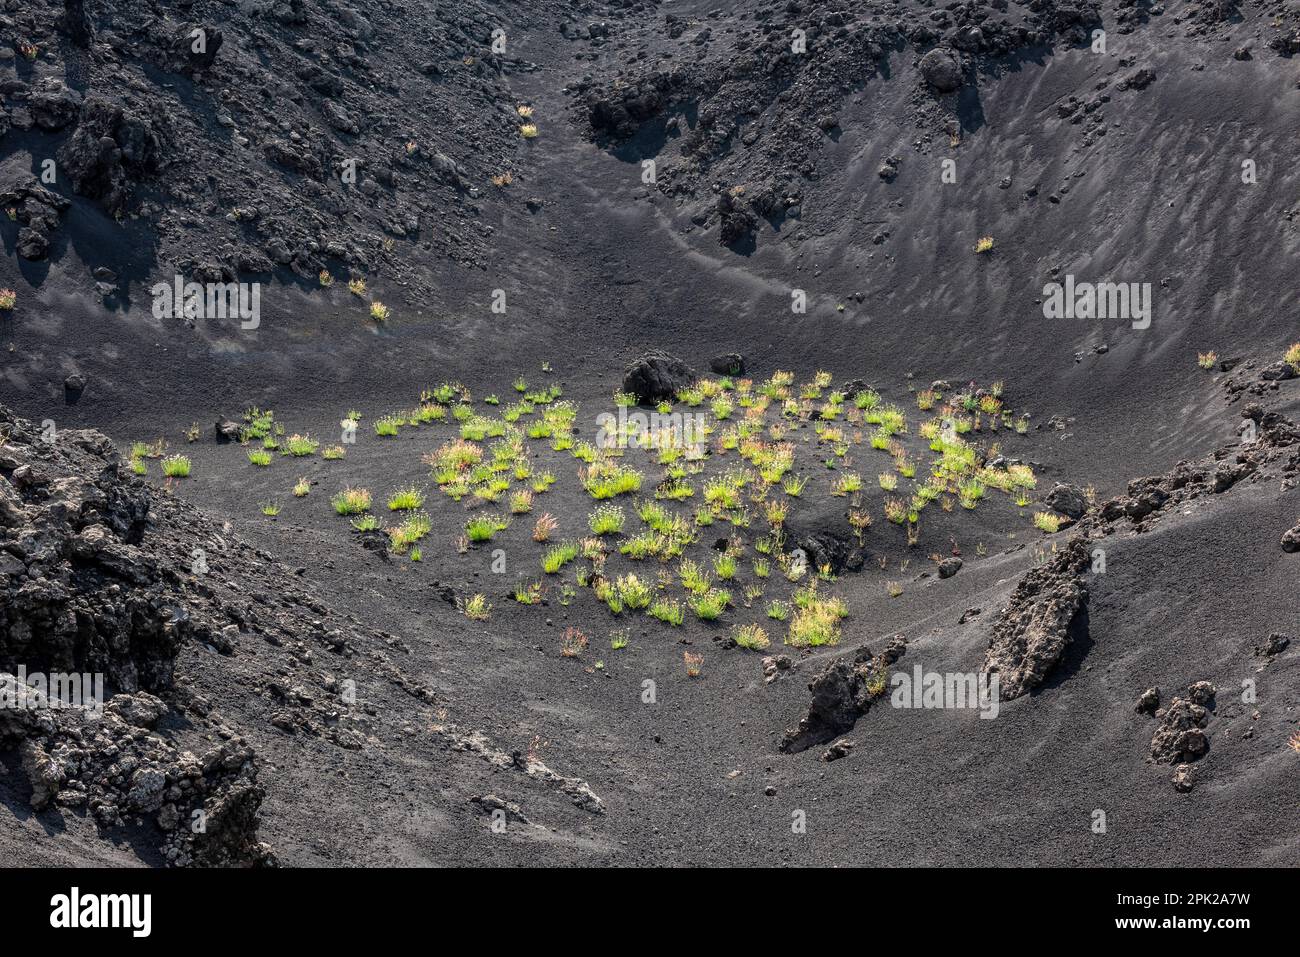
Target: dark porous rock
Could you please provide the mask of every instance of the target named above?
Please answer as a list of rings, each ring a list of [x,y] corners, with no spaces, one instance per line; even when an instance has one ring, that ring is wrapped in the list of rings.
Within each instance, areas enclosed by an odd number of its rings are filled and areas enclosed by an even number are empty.
[[[674,399],[678,391],[692,385],[698,377],[695,371],[683,361],[662,351],[652,350],[633,361],[625,372],[622,389],[626,393],[633,395],[643,404],[654,404],[660,401]]]
[[[20,225],[15,251],[23,258],[33,261],[43,260],[48,254],[53,235],[60,225],[61,217],[71,205],[70,201],[38,184],[34,179],[22,184],[0,190],[0,206],[13,211],[12,215]]]
[[[229,443],[239,441],[242,433],[242,428],[240,424],[229,419],[221,418],[216,421],[214,428],[215,438],[218,443]]]
[[[45,258],[49,250],[49,240],[47,235],[29,227],[23,227],[19,232],[15,249],[20,257],[33,261],[37,261]]]
[[[1120,82],[1117,88],[1123,90],[1127,89],[1142,90],[1156,80],[1156,74],[1154,71],[1144,67]]]
[[[1150,756],[1153,761],[1164,764],[1176,764],[1194,761],[1204,756],[1209,748],[1209,739],[1204,730],[1208,723],[1214,696],[1214,686],[1208,682],[1198,682],[1188,687],[1187,697],[1175,696],[1166,710],[1156,713],[1161,722],[1151,741]]]
[[[1198,681],[1188,687],[1187,692],[1188,698],[1195,704],[1212,708],[1217,691],[1216,687],[1209,681]]]
[[[1073,519],[1080,519],[1086,512],[1088,508],[1088,502],[1085,492],[1076,485],[1061,483],[1057,483],[1044,498],[1044,503],[1049,507]]]
[[[87,382],[85,377],[79,373],[73,373],[65,378],[64,385],[65,392],[74,397],[79,396],[85,390]]]
[[[174,29],[164,44],[168,57],[168,66],[177,72],[191,74],[211,68],[225,40],[221,30],[209,24],[192,22],[181,24]]]
[[[833,574],[849,571],[859,571],[864,567],[866,555],[848,524],[843,506],[833,502],[827,502],[800,513],[787,522],[786,533],[793,550],[801,551],[809,570],[818,571],[828,566]]]
[[[1294,366],[1283,360],[1278,360],[1268,365],[1259,372],[1259,379],[1266,381],[1286,381],[1297,377],[1297,372]]]
[[[855,399],[860,393],[868,393],[874,391],[873,387],[860,378],[855,378],[844,383],[839,386],[839,390],[843,393],[846,399],[850,400]]]
[[[961,568],[963,563],[961,558],[956,557],[949,557],[941,561],[938,565],[938,573],[940,578],[945,579],[953,577]]]
[[[1297,525],[1282,534],[1280,543],[1284,552],[1291,553],[1300,551],[1300,525]]]
[[[435,175],[439,180],[449,185],[459,188],[464,188],[465,184],[462,171],[455,161],[440,152],[435,152],[430,159],[430,164]]]
[[[718,199],[717,208],[721,224],[718,241],[725,247],[737,247],[748,243],[753,239],[758,223],[758,217],[749,204],[739,197],[728,191],[721,194]]]
[[[60,148],[57,155],[60,171],[66,172],[74,190],[80,195],[100,201],[111,215],[124,209],[131,190],[131,180],[157,172],[164,152],[163,139],[155,122],[149,115],[136,112],[126,113],[120,105],[100,95],[90,95],[81,111],[81,118],[74,133]]]
[[[788,672],[793,670],[796,662],[788,655],[784,654],[772,655],[762,658],[762,665],[765,683],[769,684],[778,679]]]
[[[958,89],[962,83],[961,69],[955,58],[944,49],[933,49],[922,57],[919,64],[919,69],[924,80],[930,87],[940,93],[949,93]]]
[[[81,94],[69,88],[59,79],[52,77],[46,77],[38,83],[29,95],[28,106],[35,124],[46,131],[57,131],[69,125],[75,121],[81,108],[83,99]]]
[[[1075,537],[1052,561],[1025,574],[998,618],[984,661],[983,672],[998,673],[1001,699],[1006,700],[1017,698],[1041,684],[1060,658],[1071,639],[1071,629],[1079,613],[1087,606],[1088,592],[1082,576],[1090,566],[1089,547],[1083,538]]]
[[[616,139],[624,139],[636,133],[643,123],[661,113],[669,103],[673,89],[680,78],[665,72],[658,72],[638,82],[593,91],[587,95],[585,104],[588,120],[594,133]]]
[[[1264,645],[1256,647],[1255,651],[1256,655],[1271,657],[1282,654],[1295,638],[1284,634],[1275,632],[1270,634],[1267,641]]]
[[[1145,690],[1139,697],[1135,705],[1135,712],[1154,715],[1159,707],[1160,699],[1160,693],[1158,687],[1153,686]]]
[[[855,746],[855,742],[846,738],[842,738],[832,743],[821,756],[821,760],[825,762],[831,762],[847,756],[851,753]]]
[[[715,374],[727,376],[743,375],[746,370],[746,364],[743,355],[736,353],[728,353],[715,356],[710,361],[710,370]]]
[[[161,718],[167,711],[167,705],[159,698],[146,692],[138,692],[134,694],[122,694],[113,696],[105,706],[105,712],[116,716],[132,727],[147,729],[153,729]]]
[[[787,729],[780,744],[780,750],[787,753],[797,753],[827,742],[852,729],[858,719],[886,692],[888,668],[904,654],[907,642],[900,636],[895,636],[880,655],[875,655],[865,646],[854,655],[833,661],[808,684],[812,695],[808,712],[795,727]]]
[[[1171,780],[1171,782],[1176,790],[1183,793],[1190,792],[1194,787],[1196,782],[1195,769],[1192,765],[1183,763],[1177,766]]]

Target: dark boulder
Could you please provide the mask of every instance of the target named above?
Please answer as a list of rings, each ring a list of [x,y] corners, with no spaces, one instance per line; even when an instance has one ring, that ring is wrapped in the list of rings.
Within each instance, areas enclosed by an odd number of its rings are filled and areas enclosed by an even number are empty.
[[[833,740],[853,728],[861,715],[865,714],[876,700],[885,693],[888,668],[904,654],[907,642],[901,636],[893,638],[882,654],[874,655],[865,645],[852,656],[835,660],[814,678],[808,687],[812,695],[808,711],[796,727],[787,729],[779,746],[782,752],[798,753]]]
[[[74,44],[83,49],[88,49],[93,38],[93,28],[85,7],[85,0],[64,0],[64,6],[65,10],[60,27]]]
[[[849,526],[844,507],[836,502],[828,502],[793,515],[787,522],[786,535],[792,549],[799,549],[804,553],[809,571],[815,571],[829,566],[832,573],[837,575],[845,571],[860,571],[865,564],[865,554]]]
[[[1214,686],[1207,682],[1198,682],[1188,687],[1187,697],[1176,696],[1161,716],[1161,723],[1151,741],[1150,756],[1156,763],[1177,764],[1197,760],[1209,750],[1209,737],[1204,733],[1210,717],[1209,708],[1213,707]]]
[[[641,403],[653,404],[663,400],[673,400],[679,390],[692,386],[698,377],[695,371],[683,361],[662,351],[652,350],[633,361],[625,373],[622,391],[637,397]]]
[[[1040,685],[1059,660],[1070,641],[1073,622],[1088,602],[1088,592],[1082,576],[1091,564],[1086,540],[1076,537],[1048,564],[1031,570],[1023,576],[995,625],[982,670],[999,675],[1000,695],[1003,700],[1013,700]]]
[[[920,60],[919,67],[922,77],[929,86],[940,93],[949,93],[958,89],[962,82],[961,69],[954,57],[943,49],[934,49],[925,54]]]
[[[1044,498],[1044,503],[1049,507],[1073,519],[1080,519],[1088,511],[1088,503],[1086,495],[1082,489],[1072,484],[1057,483]]]
[[[82,106],[83,100],[81,94],[67,87],[62,81],[52,77],[47,77],[40,82],[29,96],[28,107],[36,125],[47,131],[57,131],[67,126],[75,121]]]
[[[224,41],[224,37],[221,30],[208,24],[194,23],[185,23],[176,29],[166,45],[169,56],[168,66],[177,72],[188,74],[209,69],[213,64]]]
[[[729,376],[743,375],[747,369],[744,357],[738,353],[728,353],[715,356],[710,361],[710,369],[714,374]]]
[[[1292,365],[1283,360],[1278,360],[1260,371],[1260,379],[1266,381],[1286,381],[1297,377],[1297,371]]]
[[[1292,553],[1300,551],[1300,524],[1283,533],[1281,540],[1281,546],[1283,550],[1288,553]]]
[[[724,192],[719,198],[717,206],[721,224],[719,240],[723,246],[733,247],[748,243],[753,239],[758,223],[758,217],[746,202],[729,192]]]
[[[1160,701],[1160,693],[1158,687],[1153,686],[1145,690],[1137,701],[1134,708],[1135,712],[1150,715],[1154,715],[1159,707]]]
[[[214,430],[217,443],[229,443],[239,441],[242,431],[241,427],[238,423],[228,419],[218,419],[215,424]]]

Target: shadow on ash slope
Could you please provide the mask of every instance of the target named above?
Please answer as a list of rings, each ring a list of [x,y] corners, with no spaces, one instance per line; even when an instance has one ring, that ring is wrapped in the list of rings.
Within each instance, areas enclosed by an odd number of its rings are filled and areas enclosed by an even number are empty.
[[[0,407],[0,702],[0,801],[7,819],[0,835],[5,859],[16,863],[59,862],[43,837],[66,830],[78,845],[66,862],[131,861],[94,840],[129,846],[147,864],[265,867],[277,859],[258,831],[268,789],[258,779],[268,759],[278,765],[277,784],[297,813],[270,826],[325,832],[384,815],[371,806],[373,789],[391,787],[392,768],[422,762],[460,765],[449,773],[466,792],[458,803],[463,819],[503,818],[536,830],[518,805],[477,789],[474,783],[502,773],[579,820],[605,812],[602,801],[581,781],[559,775],[529,754],[501,750],[482,732],[457,730],[428,689],[403,672],[404,642],[332,612],[292,570],[238,539],[198,510],[128,475],[112,442],[96,431],[64,431],[48,442],[37,427]],[[82,689],[103,688],[99,710],[87,695],[72,701],[53,676],[87,676]],[[474,831],[462,819],[451,832]],[[341,850],[364,860],[363,848]],[[307,785],[317,796],[293,794]],[[418,728],[423,747],[411,743]]]
[[[1253,402],[1242,410],[1244,442],[1222,447],[1203,460],[1180,463],[1166,474],[1132,480],[1126,494],[1085,510],[1066,544],[1016,582],[984,642],[976,646],[962,638],[963,626],[979,621],[980,607],[965,610],[956,625],[921,635],[925,650],[911,654],[913,638],[894,634],[878,653],[865,646],[831,661],[811,679],[809,711],[781,739],[780,750],[795,754],[826,744],[821,761],[846,758],[857,744],[847,736],[872,709],[897,706],[898,676],[910,675],[919,653],[924,664],[926,707],[953,708],[949,675],[997,675],[1002,707],[1041,708],[1030,721],[1050,735],[1060,712],[1100,706],[1109,713],[1077,716],[1103,729],[1124,714],[1109,744],[1127,750],[1127,762],[1173,767],[1171,783],[1180,793],[1193,790],[1216,737],[1223,736],[1225,757],[1214,778],[1247,778],[1264,791],[1292,786],[1300,740],[1296,702],[1300,684],[1294,636],[1275,630],[1279,622],[1294,625],[1294,567],[1288,554],[1300,552],[1295,490],[1300,469],[1300,431],[1292,421]],[[1102,670],[1099,692],[1066,689],[1081,670]],[[793,662],[767,658],[769,681],[788,674]]]

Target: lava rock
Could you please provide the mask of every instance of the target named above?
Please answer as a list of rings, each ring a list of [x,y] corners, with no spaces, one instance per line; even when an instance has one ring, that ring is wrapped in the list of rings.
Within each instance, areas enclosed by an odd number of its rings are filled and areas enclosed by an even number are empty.
[[[1176,696],[1165,711],[1157,715],[1162,720],[1152,739],[1150,749],[1151,759],[1157,763],[1176,764],[1196,761],[1209,750],[1209,740],[1204,730],[1209,720],[1208,706],[1213,702],[1213,686],[1207,682],[1199,682],[1189,687],[1187,697]]]
[[[29,97],[28,106],[35,124],[42,129],[53,132],[62,129],[75,121],[82,107],[83,99],[81,94],[67,87],[62,81],[52,77],[46,77],[34,88]]]
[[[1160,699],[1160,693],[1158,687],[1153,686],[1145,690],[1140,696],[1135,705],[1135,712],[1154,715],[1159,707]]]
[[[243,428],[238,423],[228,419],[218,419],[215,424],[214,428],[215,438],[218,443],[225,443],[238,442]]]
[[[1275,656],[1283,652],[1290,644],[1294,637],[1275,632],[1270,634],[1266,644],[1255,649],[1255,653],[1262,656],[1271,657]]]
[[[962,83],[961,69],[954,57],[943,49],[933,49],[922,57],[919,64],[919,69],[923,79],[930,87],[940,93],[950,93],[958,89]]]
[[[830,745],[827,749],[821,756],[821,760],[825,762],[830,762],[841,759],[851,753],[855,746],[855,742],[849,739],[839,739]]]
[[[1088,503],[1086,495],[1082,489],[1072,484],[1057,483],[1044,498],[1044,503],[1049,507],[1075,520],[1079,519],[1088,511]]]
[[[728,353],[715,356],[710,361],[710,369],[714,374],[729,376],[736,376],[743,375],[746,370],[746,364],[743,355],[736,353]]]
[[[683,361],[660,350],[651,350],[631,363],[624,375],[622,391],[636,396],[642,404],[654,404],[660,401],[674,399],[679,391],[692,385],[698,377],[695,371]]]
[[[1081,575],[1091,565],[1087,544],[1082,538],[1075,538],[1048,564],[1031,570],[1022,577],[997,622],[985,657],[983,671],[999,675],[1000,695],[1003,700],[1015,699],[1040,685],[1060,658],[1071,639],[1070,631],[1078,614],[1088,603],[1088,591]]]
[[[1264,381],[1284,381],[1293,379],[1297,377],[1297,371],[1291,364],[1283,360],[1279,360],[1270,364],[1260,371],[1259,378]]]

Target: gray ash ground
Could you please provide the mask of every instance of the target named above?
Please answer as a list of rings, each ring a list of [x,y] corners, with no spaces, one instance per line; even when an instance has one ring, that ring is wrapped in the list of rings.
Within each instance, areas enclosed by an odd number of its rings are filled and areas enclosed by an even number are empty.
[[[560,3],[195,2],[177,6],[89,0],[84,23],[55,0],[0,0],[0,287],[16,295],[0,326],[0,669],[102,671],[111,700],[98,723],[68,712],[0,712],[0,857],[22,865],[745,864],[1295,865],[1299,670],[1294,585],[1300,542],[1296,374],[1280,357],[1299,336],[1289,295],[1300,238],[1300,175],[1288,161],[1298,130],[1300,19],[1292,6],[1208,3]],[[755,384],[788,369],[800,386],[825,369],[850,397],[869,385],[909,414],[905,449],[924,476],[931,463],[916,395],[938,380],[947,396],[997,381],[1027,429],[977,437],[983,467],[1029,464],[1038,479],[1027,508],[993,488],[977,509],[926,510],[916,546],[882,515],[890,453],[846,440],[874,523],[859,540],[809,419],[793,435],[809,486],[786,525],[848,609],[837,646],[793,648],[761,608],[796,586],[752,574],[764,520],[735,529],[747,552],[738,585],[767,588],[763,599],[675,629],[637,612],[614,617],[588,586],[567,597],[541,570],[532,520],[551,511],[560,541],[583,536],[592,505],[571,452],[528,438],[533,465],[558,481],[490,545],[456,548],[470,510],[440,492],[422,458],[457,435],[452,421],[374,435],[372,422],[444,382],[463,382],[476,413],[499,417],[518,375],[577,404],[576,440],[592,440],[630,363],[658,349],[716,382],[739,354]],[[425,490],[432,527],[416,563],[331,512],[329,497],[351,484],[384,496],[411,483]],[[255,406],[332,445],[348,409],[365,414],[342,460],[279,457],[263,470],[212,427]],[[881,676],[912,670],[1000,674],[1000,713],[891,707]],[[151,287],[175,280],[260,282],[261,324],[154,318]],[[1152,283],[1153,321],[1044,319],[1044,285],[1066,279]],[[132,474],[130,447],[159,440],[194,463],[189,479]],[[680,387],[683,371],[649,363],[629,383]],[[710,565],[727,530],[703,527],[689,555]],[[769,649],[734,647],[737,624],[766,626]],[[612,553],[609,577],[659,571]],[[542,605],[516,604],[515,585],[548,584]],[[696,485],[738,460],[714,447]],[[667,467],[641,452],[647,498]],[[570,626],[591,639],[577,658],[560,653]],[[476,592],[494,605],[485,622],[461,613]],[[1027,517],[1053,512],[1062,530],[1045,536]],[[698,678],[684,672],[683,652],[704,657]]]

